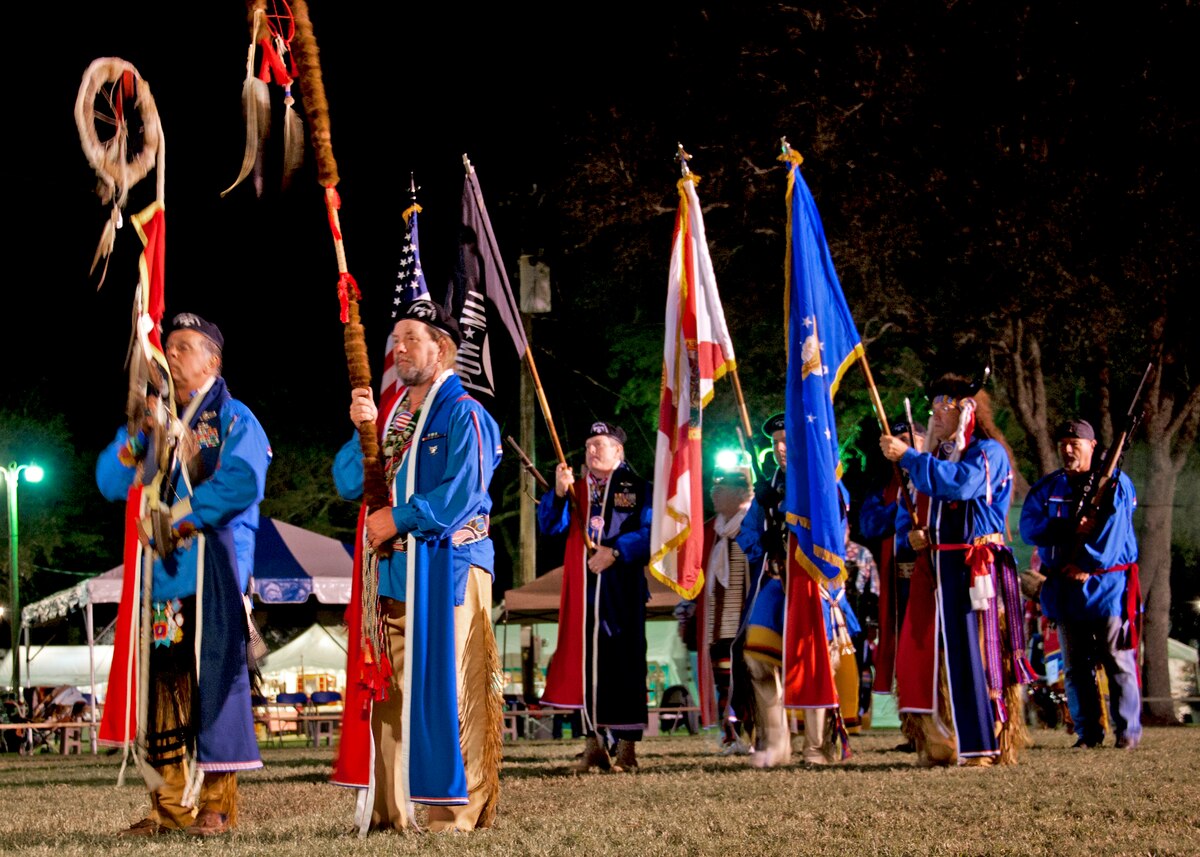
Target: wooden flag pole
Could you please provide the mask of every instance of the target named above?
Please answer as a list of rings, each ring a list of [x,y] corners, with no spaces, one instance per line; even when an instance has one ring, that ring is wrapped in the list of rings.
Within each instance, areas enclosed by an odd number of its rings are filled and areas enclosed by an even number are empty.
[[[558,462],[564,466],[567,462],[556,429],[548,401],[545,394],[530,347],[526,342],[523,357],[529,369],[535,392],[546,423]],[[568,490],[571,500],[575,502],[581,517],[581,523],[585,544],[589,550],[595,550],[597,546],[586,529],[590,511],[584,506],[581,495],[570,485]],[[506,299],[509,303],[509,309],[514,318],[520,318],[519,309],[515,306],[511,288],[505,288]],[[491,244],[492,254],[499,263],[502,257],[489,226],[487,239]],[[468,156],[464,153],[462,157],[465,172],[470,177],[474,171]],[[482,212],[486,210],[476,186],[477,203]]]
[[[859,364],[865,378],[868,390],[877,419],[880,424],[883,435],[890,436],[889,422],[876,386],[871,373],[864,349],[859,358]]]
[[[550,409],[536,366],[531,349],[527,346],[525,350],[525,359],[534,385],[534,389],[544,416],[550,435],[557,459],[562,464],[567,464],[555,426]],[[586,545],[589,550],[595,550],[598,546],[592,539],[587,527],[589,517],[589,510],[584,506],[583,493],[575,491],[573,484],[567,487],[571,499],[575,502],[581,516],[581,524]]]
[[[749,454],[756,479],[762,479],[763,475],[757,455],[753,452],[753,444],[748,440],[754,436],[747,408],[738,373],[735,366],[730,372],[730,379],[734,389],[745,434],[744,436],[739,436],[745,451]],[[746,449],[748,444],[751,449]]]
[[[871,399],[876,415],[881,427],[882,436],[891,436],[888,419],[870,370],[864,349],[858,361],[865,378]],[[898,463],[892,462],[893,471],[900,481],[900,492],[911,519],[915,522],[917,518],[917,511],[908,491],[904,488],[904,481]],[[910,441],[915,442],[915,438],[910,434]]]

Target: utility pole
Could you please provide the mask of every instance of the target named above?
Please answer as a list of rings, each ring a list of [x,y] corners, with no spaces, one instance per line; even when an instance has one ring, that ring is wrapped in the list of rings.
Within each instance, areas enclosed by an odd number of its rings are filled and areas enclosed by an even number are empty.
[[[524,253],[519,260],[520,304],[521,318],[529,348],[533,347],[532,315],[550,311],[550,274],[548,266],[537,257]],[[536,519],[535,498],[538,488],[532,476],[522,470],[519,515],[519,567],[514,568],[514,586],[521,586],[532,582],[536,577]],[[529,373],[521,372],[519,430],[520,444],[535,465],[537,461],[535,429],[535,413],[538,406],[535,387]]]

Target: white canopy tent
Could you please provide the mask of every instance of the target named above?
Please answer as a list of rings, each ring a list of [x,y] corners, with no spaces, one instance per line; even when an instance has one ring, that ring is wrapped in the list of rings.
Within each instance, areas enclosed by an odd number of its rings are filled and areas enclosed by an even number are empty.
[[[269,517],[262,517],[256,539],[255,568],[250,587],[252,595],[261,603],[276,604],[304,603],[311,595],[324,604],[347,604],[350,598],[352,567],[352,547],[339,541]],[[95,645],[93,604],[116,604],[120,602],[124,578],[124,566],[118,565],[101,574],[24,607],[21,612],[21,623],[25,630],[25,646],[30,644],[29,628],[58,620],[77,610],[83,611],[88,645],[80,648],[89,653],[90,661],[87,680],[79,683],[94,687],[101,666],[96,656],[100,648]],[[10,666],[0,677],[11,675],[11,660]],[[71,647],[53,646],[44,649],[59,649]],[[102,668],[107,678],[107,663]]]
[[[85,645],[48,645],[39,647],[20,646],[22,674],[31,686],[39,687],[69,685],[89,693],[95,691],[97,695],[103,696],[103,688],[107,684],[113,649],[112,645],[96,645],[93,649]],[[12,676],[12,652],[6,652],[0,662],[0,675]]]
[[[677,622],[647,621],[646,626],[647,648],[646,659],[652,674],[661,676],[663,689],[674,684],[689,686],[689,691],[695,696],[696,690],[690,674],[690,656],[678,632]],[[539,640],[537,665],[541,674],[547,669],[549,660],[557,646],[558,622],[539,622],[532,625],[519,625],[511,622],[495,625],[495,633],[508,685],[514,684],[511,673],[519,677],[522,660],[522,637],[527,633]],[[515,688],[506,686],[506,692],[514,692]]]
[[[256,541],[254,576],[251,581],[251,593],[262,603],[303,603],[311,595],[324,604],[345,604],[350,601],[352,558],[349,546],[339,541],[284,522],[265,517],[260,520]],[[125,574],[123,565],[118,565],[101,574],[24,607],[21,612],[23,626],[33,626],[55,621],[78,609],[86,610],[93,604],[119,603]]]
[[[315,673],[329,673],[337,676],[338,688],[344,690],[346,682],[347,645],[348,633],[345,627],[328,627],[318,623],[312,625],[291,641],[266,655],[259,665],[260,671],[265,679],[275,679],[285,686],[300,676]]]

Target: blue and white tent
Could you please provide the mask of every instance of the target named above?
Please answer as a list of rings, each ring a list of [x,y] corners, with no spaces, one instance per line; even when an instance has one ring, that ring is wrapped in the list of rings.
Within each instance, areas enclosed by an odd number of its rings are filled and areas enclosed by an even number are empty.
[[[251,592],[259,602],[269,604],[303,603],[313,594],[323,604],[347,604],[351,598],[352,546],[287,523],[262,516],[257,534],[254,573],[251,582]],[[22,611],[23,625],[38,625],[54,621],[77,609],[84,609],[93,604],[118,603],[121,595],[124,566],[119,565],[103,573],[24,607]]]
[[[254,572],[250,589],[260,602],[271,604],[304,603],[312,594],[323,604],[348,604],[351,593],[352,560],[353,546],[275,519],[262,517],[257,534]]]

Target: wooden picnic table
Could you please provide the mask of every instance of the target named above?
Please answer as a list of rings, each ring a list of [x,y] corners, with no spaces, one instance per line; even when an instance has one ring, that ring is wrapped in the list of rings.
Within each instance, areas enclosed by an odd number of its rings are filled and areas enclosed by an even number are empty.
[[[82,752],[82,742],[83,730],[93,728],[95,724],[90,721],[31,721],[33,722],[0,723],[0,731],[11,731],[31,729],[36,732],[52,731],[57,735],[59,746],[59,753],[64,755],[73,752]]]

